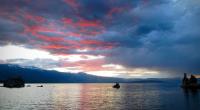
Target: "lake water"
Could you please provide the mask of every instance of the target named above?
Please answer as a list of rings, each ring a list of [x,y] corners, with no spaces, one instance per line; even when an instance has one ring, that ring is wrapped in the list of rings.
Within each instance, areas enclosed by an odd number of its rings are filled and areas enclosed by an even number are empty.
[[[132,84],[121,84],[121,89],[116,89],[112,88],[112,84],[42,84],[45,87],[35,87],[41,84],[32,84],[31,83],[31,87],[19,88],[14,88],[12,89],[0,87],[0,110],[8,110],[12,109],[21,110],[33,110],[31,109],[40,110],[47,110],[45,109],[52,110],[200,110],[200,91],[186,91],[182,89],[177,85],[163,84],[158,84],[154,83],[150,84],[144,83],[134,83]]]

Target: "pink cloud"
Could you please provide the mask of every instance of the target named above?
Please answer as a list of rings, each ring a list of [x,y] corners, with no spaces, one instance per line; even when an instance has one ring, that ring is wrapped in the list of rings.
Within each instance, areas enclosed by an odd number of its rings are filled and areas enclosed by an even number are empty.
[[[63,0],[64,2],[72,8],[76,10],[80,7],[80,4],[75,0]]]

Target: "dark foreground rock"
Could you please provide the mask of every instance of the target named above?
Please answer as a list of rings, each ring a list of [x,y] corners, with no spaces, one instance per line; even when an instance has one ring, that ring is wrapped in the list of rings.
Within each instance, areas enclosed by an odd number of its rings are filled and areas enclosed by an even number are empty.
[[[25,83],[23,79],[19,77],[15,77],[17,78],[12,78],[8,79],[3,82],[3,87],[14,88],[18,88],[26,86],[25,85]]]
[[[181,87],[185,89],[200,89],[200,84],[198,84],[198,82],[197,78],[193,75],[192,74],[190,78],[188,78],[186,73],[184,73],[184,78],[183,78]]]

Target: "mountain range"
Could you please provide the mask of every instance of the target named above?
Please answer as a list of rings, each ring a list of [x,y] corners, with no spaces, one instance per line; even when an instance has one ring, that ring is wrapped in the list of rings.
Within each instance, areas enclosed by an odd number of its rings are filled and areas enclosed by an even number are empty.
[[[169,83],[170,82],[177,83],[181,80],[180,79],[174,78],[175,79],[165,78],[156,78],[138,79],[128,79],[112,77],[104,77],[92,75],[86,73],[80,72],[82,73],[74,73],[64,72],[60,72],[53,70],[44,70],[39,68],[33,67],[23,67],[18,65],[10,64],[0,64],[0,80],[1,82],[7,79],[15,77],[22,77],[25,81],[27,83],[113,83],[117,82],[124,83],[167,83],[165,82]]]
[[[21,77],[26,81],[24,82],[33,83],[101,83],[122,82],[126,82],[126,80],[122,78],[103,77],[92,75],[91,75],[84,73],[74,73],[60,72],[52,70],[44,70],[39,68],[33,67],[23,67],[18,65],[8,64],[0,64],[0,79],[1,81],[5,80],[9,78],[16,77]]]

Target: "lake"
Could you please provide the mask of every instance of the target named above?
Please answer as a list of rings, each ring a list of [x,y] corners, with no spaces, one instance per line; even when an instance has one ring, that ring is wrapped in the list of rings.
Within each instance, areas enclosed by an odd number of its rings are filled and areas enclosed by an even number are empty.
[[[121,89],[116,89],[112,88],[112,84],[99,84],[93,83],[91,84],[42,84],[45,87],[36,87],[41,84],[31,84],[30,83],[31,87],[17,88],[11,88],[13,89],[8,88],[0,87],[0,110],[26,110],[31,109],[42,110],[46,109],[51,110],[200,110],[200,91],[188,91],[184,90],[177,85],[172,84],[158,83],[141,83],[121,84]]]

